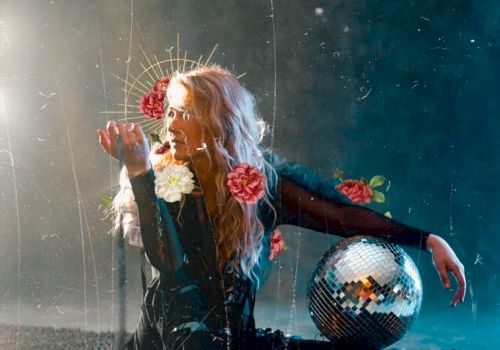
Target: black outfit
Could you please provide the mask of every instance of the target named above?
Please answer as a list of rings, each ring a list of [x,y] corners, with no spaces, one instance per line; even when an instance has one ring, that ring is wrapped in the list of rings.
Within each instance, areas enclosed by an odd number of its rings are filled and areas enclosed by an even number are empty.
[[[156,197],[154,189],[154,172],[150,172],[131,178],[132,187],[139,210],[140,227],[146,253],[151,264],[160,271],[159,277],[154,278],[147,289],[137,330],[126,349],[244,349],[279,348],[277,338],[268,334],[266,339],[272,339],[270,343],[258,337],[253,314],[256,290],[255,286],[248,278],[226,269],[222,279],[217,272],[215,243],[213,229],[203,195],[186,195],[182,209],[179,202],[168,203]],[[424,249],[428,233],[397,222],[365,207],[349,204],[335,188],[335,182],[322,179],[312,171],[295,164],[274,162],[279,179],[271,190],[274,197],[271,201],[276,211],[276,218],[273,210],[261,200],[258,205],[258,214],[265,228],[261,258],[260,274],[269,262],[271,234],[275,226],[282,224],[296,225],[322,232],[348,237],[358,234],[373,235],[395,243],[416,246]],[[172,224],[178,237],[170,237],[167,232],[172,232]]]

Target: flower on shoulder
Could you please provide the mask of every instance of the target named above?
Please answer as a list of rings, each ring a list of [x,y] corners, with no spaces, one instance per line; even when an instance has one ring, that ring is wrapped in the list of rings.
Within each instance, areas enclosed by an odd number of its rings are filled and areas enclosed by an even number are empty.
[[[165,167],[156,173],[155,190],[156,195],[168,202],[173,202],[180,201],[182,197],[182,194],[188,194],[192,192],[194,188],[193,174],[186,165],[171,165]]]
[[[337,190],[349,198],[353,203],[360,204],[367,204],[372,201],[379,203],[385,203],[385,194],[375,189],[376,188],[382,186],[386,180],[384,176],[378,175],[372,177],[369,182],[365,178],[361,177],[360,180],[344,180],[343,176],[344,176],[343,172],[338,169],[335,169],[334,177],[340,181],[341,183],[335,186]]]
[[[279,229],[275,229],[272,234],[270,245],[271,247],[271,253],[269,259],[270,260],[272,260],[280,254],[281,254],[281,252],[285,250],[285,244],[280,231]]]
[[[266,177],[256,168],[251,166],[247,163],[243,163],[235,166],[227,175],[227,185],[229,190],[233,195],[237,201],[241,203],[254,204],[261,198],[264,196],[265,191]]]
[[[345,180],[340,184],[336,186],[336,189],[346,196],[354,203],[365,204],[370,203],[373,195],[373,192],[369,184],[362,180]]]

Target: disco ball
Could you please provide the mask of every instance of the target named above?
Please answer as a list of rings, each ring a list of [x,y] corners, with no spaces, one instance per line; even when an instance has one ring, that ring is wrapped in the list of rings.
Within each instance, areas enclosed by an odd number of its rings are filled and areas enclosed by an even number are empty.
[[[307,290],[311,317],[321,333],[336,345],[349,348],[378,349],[388,346],[403,337],[415,320],[420,310],[422,299],[422,283],[416,266],[410,257],[398,246],[370,236],[356,236],[341,241],[325,252],[310,280]]]

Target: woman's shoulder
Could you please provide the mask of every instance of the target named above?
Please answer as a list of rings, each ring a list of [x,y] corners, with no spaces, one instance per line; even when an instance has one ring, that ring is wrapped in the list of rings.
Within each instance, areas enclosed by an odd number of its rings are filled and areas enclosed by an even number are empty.
[[[342,202],[346,202],[344,198],[335,187],[337,183],[337,180],[333,178],[329,179],[320,176],[316,170],[302,165],[298,162],[289,160],[284,157],[267,150],[263,152],[265,160],[273,167],[277,178],[274,182],[274,186],[279,186],[280,179],[285,178],[296,185],[318,195],[323,198]]]

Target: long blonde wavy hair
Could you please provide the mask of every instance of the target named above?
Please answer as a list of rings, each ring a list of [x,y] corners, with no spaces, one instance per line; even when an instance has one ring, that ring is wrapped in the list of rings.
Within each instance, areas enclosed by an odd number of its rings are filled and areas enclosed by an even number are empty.
[[[261,252],[264,227],[257,214],[258,204],[239,203],[227,189],[227,175],[234,166],[245,162],[260,170],[268,179],[264,196],[261,200],[274,212],[274,208],[270,202],[271,195],[270,188],[274,187],[277,177],[273,166],[264,158],[263,151],[259,146],[266,132],[266,124],[257,114],[255,100],[251,93],[242,86],[230,72],[216,65],[187,72],[174,74],[167,90],[167,98],[175,84],[182,84],[190,96],[189,112],[200,121],[202,128],[202,138],[213,140],[213,148],[207,154],[214,170],[214,178],[216,186],[216,198],[218,205],[218,212],[214,220],[215,236],[219,271],[225,267],[241,273],[259,285],[259,276],[256,276],[254,266],[259,263],[259,257]]]

